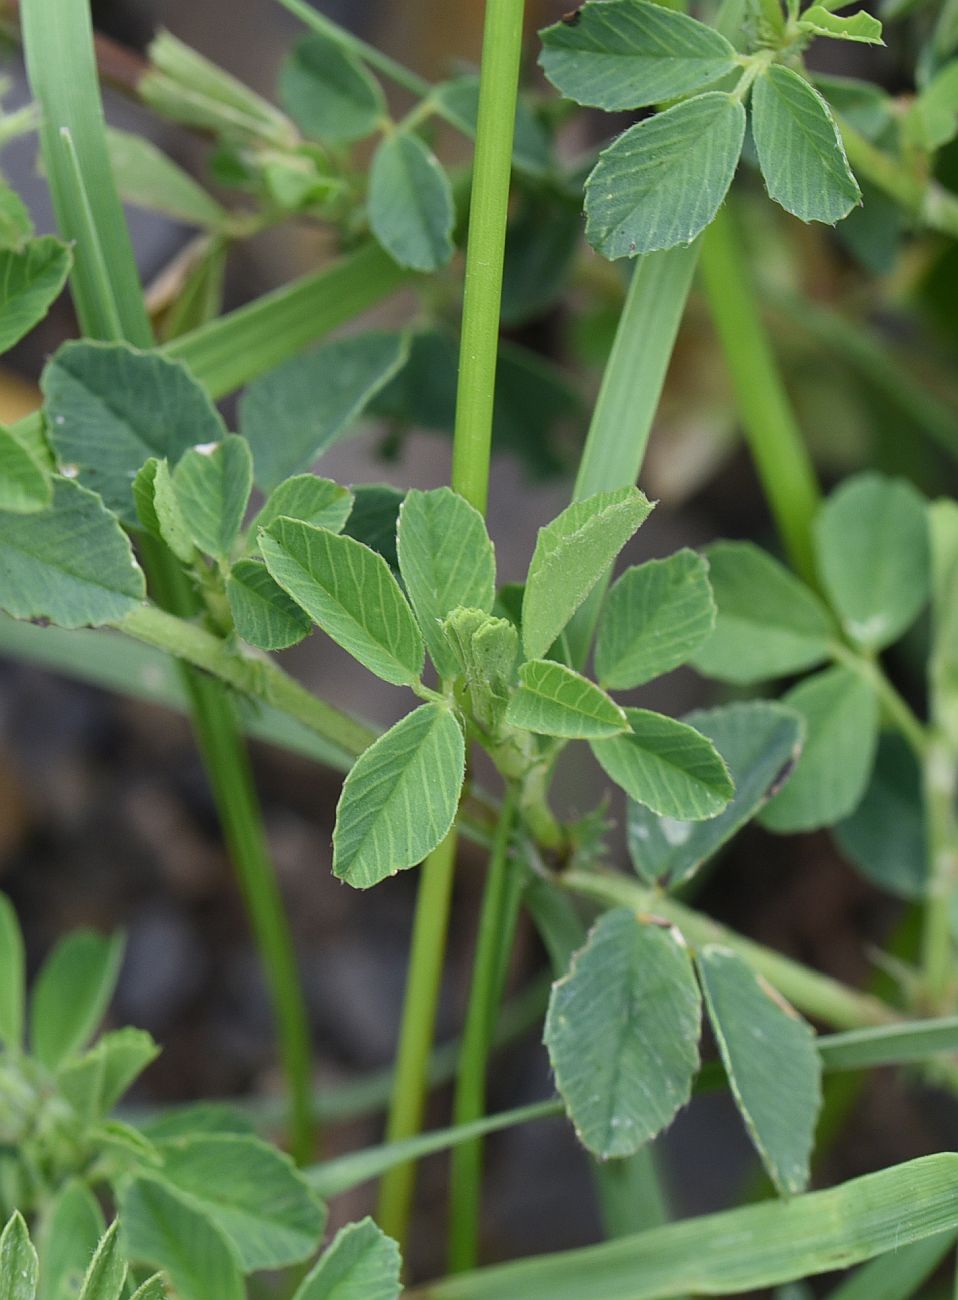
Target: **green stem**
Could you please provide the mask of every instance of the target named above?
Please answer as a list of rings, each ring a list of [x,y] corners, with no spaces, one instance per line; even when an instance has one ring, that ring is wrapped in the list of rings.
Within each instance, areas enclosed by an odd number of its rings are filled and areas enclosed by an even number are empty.
[[[580,500],[597,492],[634,484],[638,478],[699,254],[700,240],[688,246],[646,255],[636,261],[611,352],[606,365],[574,488],[574,500]],[[566,630],[573,666],[581,667],[586,659],[608,579],[601,581]]]
[[[502,807],[491,854],[482,903],[468,1006],[453,1103],[453,1123],[460,1126],[480,1119],[485,1112],[487,1067],[495,1019],[501,993],[504,959],[511,950],[519,904],[519,894],[512,886],[518,873],[509,856],[510,839],[518,802],[516,792],[510,788]],[[450,1235],[449,1268],[452,1272],[464,1271],[477,1265],[482,1172],[482,1139],[460,1144],[452,1155],[449,1212]]]
[[[896,728],[912,749],[921,765],[925,762],[929,752],[930,738],[928,729],[919,719],[888,678],[877,660],[859,653],[836,641],[831,648],[831,654],[834,660],[857,674],[872,686],[881,703],[887,718]]]
[[[559,877],[559,883],[571,890],[609,905],[629,907],[638,913],[662,918],[675,924],[690,943],[698,946],[713,943],[730,948],[741,956],[802,1012],[839,1029],[853,1029],[893,1022],[896,1018],[895,1012],[880,1000],[852,989],[838,981],[814,971],[755,942],[744,937],[658,891],[619,875],[573,871]]]
[[[420,1131],[425,1105],[429,1064],[442,971],[456,852],[457,835],[455,826],[422,865],[412,937],[409,967],[395,1068],[395,1078],[386,1130],[387,1142],[409,1139]],[[381,1228],[403,1246],[407,1237],[415,1179],[415,1163],[405,1162],[392,1168],[381,1181],[376,1219]]]
[[[704,235],[701,258],[702,279],[715,327],[727,363],[746,438],[787,555],[796,571],[808,582],[816,582],[810,526],[820,499],[814,471],[759,313],[746,262],[732,216],[727,209],[720,211]]]
[[[958,238],[958,198],[933,179],[927,180],[912,173],[861,134],[845,120],[839,118],[838,122],[848,160],[854,171],[880,189],[926,227]]]
[[[453,458],[452,487],[483,513],[486,508],[499,332],[499,320],[514,129],[523,25],[524,0],[487,0],[467,249]]]
[[[953,1006],[956,992],[955,985],[954,901],[958,884],[958,820],[955,803],[958,786],[958,760],[944,737],[936,736],[929,748],[924,765],[923,780],[930,876],[923,937],[923,960],[926,994],[933,1010],[945,1010]]]

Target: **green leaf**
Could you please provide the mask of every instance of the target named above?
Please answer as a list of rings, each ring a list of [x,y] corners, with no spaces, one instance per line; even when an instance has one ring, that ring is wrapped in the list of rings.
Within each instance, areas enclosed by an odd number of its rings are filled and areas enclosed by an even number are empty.
[[[167,1292],[163,1278],[161,1274],[154,1274],[133,1293],[131,1300],[166,1300]]]
[[[570,668],[556,662],[536,659],[526,662],[519,670],[520,687],[510,699],[505,718],[510,725],[541,734],[570,738],[600,739],[628,731],[629,726],[625,711],[596,685]]]
[[[725,93],[709,92],[680,103],[629,128],[602,153],[586,184],[587,239],[594,249],[611,260],[691,243],[712,220],[724,199],[735,172],[743,144],[746,118],[742,104]]]
[[[115,1219],[100,1241],[87,1270],[78,1300],[120,1300],[127,1274],[127,1266],[121,1248],[119,1222]]]
[[[7,351],[43,319],[65,285],[72,263],[72,256],[69,247],[51,235],[26,241],[22,248],[0,247],[0,352]]]
[[[383,735],[360,756],[345,781],[337,809],[333,865],[334,874],[356,888],[368,888],[396,872],[419,864],[445,837],[455,817],[464,775],[464,737],[456,717],[443,704],[429,703],[417,708]]]
[[[108,128],[106,135],[110,163],[120,196],[128,203],[203,228],[218,230],[228,222],[228,214],[193,178],[144,136]]]
[[[705,675],[742,685],[782,676],[816,666],[829,658],[829,645],[836,634],[826,609],[809,589],[768,554],[749,542],[719,542],[705,549],[709,565],[709,578],[717,609],[716,627],[711,637],[693,657],[693,665]]]
[[[62,345],[41,375],[50,439],[61,463],[76,466],[80,482],[102,495],[106,505],[134,527],[137,523],[131,489],[135,474],[150,457],[166,458],[172,467],[190,446],[220,441],[227,433],[221,418],[204,391],[182,364],[120,344],[73,342]]]
[[[238,1259],[223,1233],[208,1219],[156,1181],[136,1178],[123,1188],[120,1195],[120,1214],[127,1253],[130,1259],[164,1271],[180,1300],[245,1300],[246,1294]]]
[[[165,543],[184,564],[192,564],[197,558],[195,548],[175,491],[168,463],[165,459],[150,458],[135,475],[132,487],[134,502],[138,518],[146,531]]]
[[[38,1260],[24,1220],[19,1211],[15,1210],[0,1235],[0,1297],[4,1300],[34,1300],[38,1274]]]
[[[457,609],[441,624],[441,631],[453,660],[456,674],[461,675],[469,693],[473,713],[477,721],[491,732],[497,728],[504,715],[513,682],[519,642],[517,629],[510,622],[474,609]]]
[[[954,1193],[958,1172],[958,1154],[944,1153],[907,1162],[826,1190],[786,1200],[774,1200],[674,1223],[613,1242],[478,1270],[432,1283],[429,1300],[500,1300],[505,1296],[521,1296],[523,1300],[582,1300],[582,1296],[601,1296],[603,1300],[663,1300],[684,1294],[737,1295],[816,1274],[832,1272],[958,1226],[958,1209]]]
[[[408,603],[384,559],[355,540],[294,520],[278,519],[260,536],[260,547],[270,573],[276,581],[328,635],[367,668],[390,683],[408,685],[418,681],[423,668],[424,650],[420,632]]]
[[[353,507],[353,495],[350,490],[331,481],[311,474],[303,474],[287,479],[274,489],[250,526],[250,535],[255,539],[259,530],[267,527],[276,519],[282,517],[295,519],[337,533],[342,531]]]
[[[930,710],[952,746],[958,748],[958,501],[942,499],[932,503],[928,508],[932,577],[931,642],[928,673],[931,703]]]
[[[34,232],[33,223],[28,209],[17,193],[6,184],[0,183],[0,247],[20,250]]]
[[[609,592],[601,615],[595,651],[595,671],[600,684],[608,689],[628,689],[639,686],[685,663],[708,638],[715,625],[716,611],[708,578],[708,563],[699,555],[687,548],[664,560],[654,560],[627,570]]]
[[[40,1275],[39,1300],[65,1300],[78,1294],[89,1263],[104,1230],[103,1216],[96,1198],[84,1182],[74,1179],[67,1183],[56,1197],[42,1219],[38,1239],[40,1259]]]
[[[937,72],[913,102],[905,117],[905,129],[918,145],[932,153],[952,140],[958,133],[958,60],[952,60]]]
[[[833,225],[843,218],[860,202],[861,192],[847,161],[841,138],[826,101],[800,74],[780,64],[772,64],[756,81],[752,91],[752,134],[769,196],[802,221],[818,221]]]
[[[548,79],[564,96],[581,104],[613,111],[654,105],[683,96],[715,81],[735,69],[737,57],[733,46],[717,31],[681,13],[641,0],[610,0],[600,4],[587,4],[541,33],[543,48],[538,61]]]
[[[227,563],[240,531],[252,488],[252,457],[246,440],[236,435],[228,435],[222,442],[191,448],[182,457],[173,472],[173,486],[183,519],[197,547],[223,564]]]
[[[16,513],[31,513],[49,506],[52,500],[52,489],[51,476],[45,467],[34,458],[9,429],[0,425],[0,510]]]
[[[700,996],[688,950],[675,931],[653,924],[641,924],[629,909],[615,909],[602,916],[591,931],[586,945],[574,956],[568,973],[552,987],[544,1034],[557,1086],[581,1142],[600,1158],[629,1156],[668,1125],[690,1096],[692,1083],[699,1066]]]
[[[398,518],[405,493],[387,484],[356,485],[353,489],[354,501],[352,510],[343,529],[344,533],[367,546],[382,556],[397,575],[399,571],[397,544]]]
[[[662,816],[695,821],[715,816],[729,804],[734,788],[724,761],[710,740],[687,724],[648,710],[629,708],[624,710],[631,729],[631,734],[591,742],[593,753],[607,775],[624,789],[629,796]]]
[[[78,930],[69,935],[57,945],[41,969],[33,989],[30,1007],[30,1040],[33,1054],[48,1068],[56,1069],[71,1055],[83,1047],[99,1025],[115,988],[124,946],[122,936],[105,937],[90,931]]]
[[[871,686],[850,669],[838,666],[819,673],[796,686],[783,697],[783,702],[806,718],[806,741],[802,754],[786,786],[761,813],[759,820],[769,829],[783,833],[810,830],[829,825],[848,815],[859,804],[872,770],[878,734],[879,712],[877,697]]]
[[[455,207],[449,179],[435,156],[419,137],[409,131],[397,131],[382,140],[375,152],[369,176],[369,218],[373,234],[381,245],[400,266],[423,272],[433,271],[449,262],[454,250],[452,236],[455,218]]]
[[[763,807],[786,779],[800,751],[805,727],[800,716],[778,703],[766,701],[736,702],[716,709],[691,713],[684,720],[711,741],[724,760],[736,788],[732,799],[723,811],[708,820],[693,822],[657,817],[642,805],[629,800],[627,814],[628,849],[637,874],[648,883],[660,881],[671,889],[684,883]]]
[[[25,961],[23,938],[15,912],[7,896],[0,893],[0,1045],[15,1053],[22,1047],[24,1014]]]
[[[255,1128],[249,1117],[239,1109],[226,1103],[216,1102],[199,1102],[161,1112],[142,1124],[141,1131],[152,1141],[160,1143],[177,1138],[190,1138],[198,1135],[227,1134],[255,1136]]]
[[[708,944],[697,953],[697,963],[710,1020],[735,1100],[759,1155],[778,1191],[787,1196],[802,1192],[807,1185],[816,1125],[821,1104],[821,1062],[815,1043],[815,1035],[807,1023],[734,952]]]
[[[245,558],[233,565],[226,586],[226,592],[236,632],[249,644],[264,650],[281,650],[299,643],[310,633],[312,626],[310,618],[292,598],[276,583],[263,563]]]
[[[814,4],[803,12],[798,22],[799,29],[814,35],[871,44],[884,44],[882,37],[882,23],[863,9],[848,17],[839,17],[820,4]]]
[[[607,570],[621,549],[651,512],[652,504],[636,487],[624,487],[591,496],[568,507],[539,532],[527,577],[522,607],[522,633],[524,650],[528,658],[540,658],[544,656],[599,579]]]
[[[77,1060],[68,1062],[58,1073],[58,1085],[61,1092],[82,1118],[88,1122],[106,1115],[139,1075],[159,1054],[160,1049],[147,1032],[131,1027],[127,1027],[104,1035],[96,1045]]]
[[[928,883],[928,859],[920,771],[914,752],[904,739],[895,733],[886,733],[880,737],[873,773],[864,795],[853,813],[834,827],[834,836],[843,854],[875,885],[902,898],[919,898],[925,895]]]
[[[396,1300],[402,1289],[400,1280],[401,1258],[398,1244],[383,1233],[371,1218],[366,1217],[341,1229],[316,1265],[297,1290],[292,1300]]]
[[[55,478],[52,508],[26,515],[0,512],[0,607],[16,618],[45,619],[68,628],[99,625],[116,621],[136,607],[145,597],[144,576],[135,562],[130,544],[115,518],[96,495],[68,479]]]
[[[318,33],[309,35],[296,43],[280,69],[278,90],[283,106],[297,125],[307,136],[333,144],[350,143],[372,134],[387,118],[387,108],[381,87],[361,63],[338,43]]]
[[[815,540],[818,563],[824,585],[848,635],[860,645],[871,650],[879,650],[895,641],[911,625],[930,595],[930,559],[927,502],[909,483],[867,472],[846,482],[830,496],[815,521]]]
[[[239,1135],[201,1135],[167,1141],[160,1146],[164,1163],[158,1176],[224,1234],[246,1271],[282,1267],[302,1261],[313,1252],[322,1236],[326,1211],[287,1156],[258,1138]]]
[[[432,660],[441,678],[455,675],[456,662],[438,624],[457,607],[470,607],[488,613],[492,608],[495,592],[495,555],[482,515],[457,493],[445,487],[426,492],[409,490],[400,509],[397,534],[397,553],[401,575]]]
[[[289,476],[309,468],[318,455],[343,435],[378,391],[400,370],[408,355],[408,339],[402,334],[375,332],[331,341],[311,354],[289,360],[247,386],[239,404],[239,431],[248,439],[253,455],[255,481],[265,490],[271,490]]]

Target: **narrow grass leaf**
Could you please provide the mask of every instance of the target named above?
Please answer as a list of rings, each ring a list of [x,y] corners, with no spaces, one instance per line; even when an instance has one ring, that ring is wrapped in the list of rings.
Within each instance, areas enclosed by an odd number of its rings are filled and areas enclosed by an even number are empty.
[[[458,494],[446,487],[426,492],[410,490],[400,508],[397,533],[397,554],[401,575],[432,660],[441,678],[453,676],[457,666],[438,624],[457,607],[469,607],[488,613],[492,608],[495,592],[495,555],[482,515]]]
[[[0,512],[0,608],[17,618],[46,619],[65,628],[100,625],[121,619],[145,598],[145,583],[129,543],[118,522],[96,494],[67,479],[54,479],[53,503],[49,509],[29,514]]]
[[[120,1300],[127,1274],[127,1265],[122,1252],[118,1220],[114,1220],[100,1241],[87,1270],[78,1300]]]
[[[22,248],[0,248],[0,352],[7,351],[45,317],[50,307],[62,291],[72,264],[72,256],[68,246],[51,235],[27,241]]]
[[[690,244],[712,220],[730,187],[742,148],[746,119],[743,105],[725,93],[709,92],[680,103],[629,128],[602,153],[586,184],[587,239],[594,249],[611,260]]]
[[[920,769],[914,751],[899,734],[888,732],[880,737],[874,768],[864,795],[854,812],[834,826],[833,834],[841,851],[865,877],[880,888],[902,898],[922,898],[928,888],[928,859]]]
[[[284,108],[299,128],[308,136],[320,141],[335,144],[348,144],[372,134],[387,119],[387,107],[381,87],[358,59],[333,40],[316,32],[298,41],[281,66],[278,85],[279,95]]]
[[[800,29],[813,35],[868,44],[884,44],[882,37],[882,22],[862,9],[847,17],[837,16],[822,4],[813,4],[802,13],[798,23]]]
[[[246,559],[233,564],[226,586],[226,592],[236,632],[247,643],[263,650],[276,651],[288,648],[302,641],[312,631],[312,621],[299,605],[278,585],[262,562]]]
[[[208,1218],[158,1182],[141,1178],[130,1181],[120,1192],[120,1215],[126,1252],[131,1261],[145,1264],[163,1271],[181,1300],[245,1300],[246,1293],[238,1258],[222,1232]]]
[[[462,730],[454,715],[442,704],[428,703],[413,711],[383,735],[360,756],[345,781],[337,809],[333,861],[333,874],[356,888],[368,888],[395,872],[417,865],[444,839],[455,817],[464,775],[465,746]]]
[[[630,728],[630,734],[591,742],[593,752],[602,769],[633,799],[660,815],[687,821],[695,821],[715,816],[729,804],[735,790],[725,762],[710,740],[687,724],[648,710],[627,708],[625,712]]]
[[[105,937],[90,931],[76,930],[58,944],[42,967],[34,985],[30,1005],[30,1039],[32,1052],[48,1069],[56,1069],[72,1054],[82,1048],[92,1036],[101,1021],[116,985],[124,945],[121,935]]]
[[[4,1300],[34,1300],[38,1275],[38,1259],[25,1222],[19,1211],[15,1210],[0,1234],[0,1297]]]
[[[434,271],[448,262],[455,251],[452,236],[455,218],[455,207],[449,179],[435,156],[419,137],[409,131],[397,131],[383,140],[375,151],[369,176],[369,218],[372,231],[378,242],[401,267],[421,272]]]
[[[282,517],[292,518],[335,533],[341,533],[353,507],[354,499],[352,491],[330,480],[310,474],[302,474],[287,479],[271,492],[266,502],[250,525],[249,534],[254,541],[260,529],[266,528],[276,519]]]
[[[65,1184],[42,1217],[38,1235],[38,1245],[40,1260],[40,1279],[38,1300],[63,1300],[78,1294],[91,1258],[104,1231],[103,1215],[97,1200],[85,1183],[76,1178]]]
[[[568,507],[539,532],[527,577],[522,605],[522,636],[525,653],[530,659],[543,657],[622,548],[651,512],[652,504],[636,487],[624,487],[591,496]]]
[[[25,996],[25,957],[22,933],[13,907],[6,895],[0,893],[0,1044],[15,1055],[22,1046]]]
[[[824,606],[814,593],[763,550],[748,542],[719,542],[705,549],[709,565],[709,578],[717,608],[715,631],[691,660],[696,668],[705,675],[743,685],[775,678],[816,666],[829,658],[829,645],[836,631]]]
[[[685,663],[707,640],[715,627],[716,610],[708,578],[708,565],[704,558],[687,548],[664,560],[653,560],[627,570],[610,590],[602,611],[595,651],[595,671],[600,684],[607,689],[630,689],[651,680]]]
[[[228,561],[239,534],[252,488],[252,457],[246,440],[236,435],[230,435],[211,446],[193,447],[183,455],[173,472],[173,486],[183,519],[197,548],[224,564]]]
[[[736,51],[722,34],[682,13],[642,0],[609,0],[600,4],[587,4],[540,33],[543,47],[538,61],[548,79],[564,96],[580,104],[613,111],[653,105],[683,96],[721,78],[736,67]]]
[[[872,770],[878,737],[879,715],[878,700],[871,686],[846,667],[835,667],[819,673],[796,686],[783,697],[783,702],[806,719],[806,739],[802,754],[786,785],[759,815],[759,820],[769,829],[782,833],[810,830],[829,825],[851,813],[862,798]]]
[[[272,1146],[252,1136],[216,1134],[174,1139],[162,1144],[163,1166],[158,1176],[213,1223],[230,1242],[245,1271],[282,1267],[301,1261],[312,1253],[323,1234],[325,1209],[288,1158]]]
[[[278,519],[260,536],[260,548],[272,577],[326,633],[373,673],[396,685],[417,682],[423,669],[424,653],[422,638],[410,606],[384,559],[357,541],[295,520]]]
[[[625,712],[598,686],[565,665],[546,660],[531,660],[521,666],[519,674],[520,686],[510,700],[506,713],[506,721],[511,725],[541,734],[569,738],[600,739],[629,731],[629,724]]]
[[[599,918],[583,948],[574,956],[568,973],[553,986],[544,1035],[558,1089],[581,1142],[600,1158],[629,1156],[668,1125],[690,1096],[693,1079],[698,1069],[701,1001],[689,952],[675,931],[653,924],[641,924],[630,910],[616,909]]]
[[[780,64],[772,64],[756,81],[752,91],[752,132],[764,180],[770,197],[801,220],[834,224],[843,218],[861,201],[861,192],[847,161],[841,137],[826,101],[800,74]]]
[[[63,344],[40,376],[51,442],[61,463],[76,466],[80,481],[101,495],[106,504],[128,523],[137,525],[131,489],[135,474],[150,457],[166,458],[172,467],[190,446],[220,441],[226,434],[224,423],[206,394],[184,366],[154,353],[141,352],[122,344],[106,344],[82,341]]]
[[[815,522],[815,541],[818,564],[827,592],[849,636],[866,649],[879,650],[895,641],[910,626],[929,598],[931,581],[927,502],[909,483],[866,472],[848,481],[835,491],[822,508]]]
[[[754,1144],[777,1190],[784,1195],[795,1195],[807,1187],[815,1129],[821,1104],[821,1064],[813,1032],[804,1020],[750,969],[736,953],[714,945],[707,945],[698,952],[696,960],[710,1020],[736,1102]]]
[[[657,816],[642,805],[631,800],[627,804],[627,836],[629,852],[636,872],[647,883],[660,882],[671,889],[684,883],[758,812],[783,784],[800,753],[805,727],[800,715],[776,702],[758,700],[734,703],[711,710],[693,712],[683,719],[711,741],[724,760],[736,790],[726,809],[708,820],[692,822]]]
[[[106,133],[110,163],[120,196],[128,203],[201,228],[218,230],[228,222],[228,213],[193,178],[145,137],[111,128]]]
[[[817,1042],[825,1071],[867,1070],[881,1066],[930,1062],[937,1055],[954,1055],[958,1048],[958,1016],[914,1020],[910,1022],[877,1026],[821,1036]]]
[[[910,1300],[920,1293],[920,1289],[954,1245],[955,1233],[950,1231],[929,1237],[883,1256],[864,1265],[837,1287],[828,1292],[827,1300]]]
[[[255,481],[262,489],[271,490],[289,476],[308,469],[316,457],[351,426],[379,390],[398,372],[408,357],[408,342],[402,334],[373,332],[329,342],[310,355],[294,357],[250,383],[239,402],[239,430],[249,441],[253,456]]]
[[[398,1244],[383,1233],[372,1219],[367,1217],[341,1229],[315,1266],[297,1290],[292,1300],[396,1300],[402,1289],[400,1274],[402,1262]]]
[[[52,498],[52,486],[50,473],[7,428],[0,426],[0,510],[15,513],[32,513],[50,505]]]

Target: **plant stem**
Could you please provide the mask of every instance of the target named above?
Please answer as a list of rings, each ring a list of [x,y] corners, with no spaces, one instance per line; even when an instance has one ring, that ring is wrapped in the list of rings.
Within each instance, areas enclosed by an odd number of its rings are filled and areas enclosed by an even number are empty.
[[[420,1131],[424,1111],[429,1064],[444,957],[458,833],[454,827],[423,864],[421,870],[392,1094],[385,1138],[390,1142],[410,1138]],[[393,1167],[381,1180],[376,1218],[383,1231],[403,1245],[407,1236],[415,1178],[415,1163],[407,1162]]]
[[[574,500],[580,500],[597,492],[634,484],[638,478],[699,254],[700,240],[691,245],[642,256],[635,265],[592,417],[573,492]],[[608,579],[599,583],[566,630],[573,666],[581,667],[586,659]]]
[[[829,649],[833,659],[860,676],[873,688],[881,703],[887,718],[896,728],[912,749],[920,764],[924,763],[929,753],[930,739],[929,732],[891,682],[876,659],[862,654],[836,641]]]
[[[453,457],[452,487],[481,512],[486,508],[498,347],[501,292],[524,10],[524,0],[487,0],[480,82],[477,129],[466,260],[460,358]]]
[[[516,792],[510,788],[502,807],[493,845],[483,896],[469,998],[453,1103],[453,1121],[457,1126],[480,1119],[485,1111],[487,1066],[495,1019],[501,993],[504,959],[511,950],[519,903],[519,892],[509,887],[517,874],[516,865],[510,861],[509,846],[518,801]],[[482,1171],[482,1139],[459,1145],[452,1155],[449,1210],[449,1268],[453,1273],[475,1267],[478,1259],[478,1240]]]
[[[701,269],[707,300],[731,378],[746,438],[787,556],[798,573],[809,583],[816,584],[810,527],[820,499],[813,467],[778,369],[759,311],[733,218],[727,208],[719,212],[703,238]]]
[[[854,171],[872,183],[928,228],[939,231],[952,237],[958,236],[958,199],[934,179],[928,180],[915,175],[866,138],[846,121],[839,117],[838,121],[847,157]]]
[[[709,943],[719,944],[735,951],[801,1011],[839,1029],[853,1029],[889,1023],[896,1019],[896,1013],[880,1000],[851,988],[738,934],[710,918],[687,907],[668,896],[621,875],[572,871],[559,876],[558,882],[566,888],[613,906],[626,906],[641,914],[664,918],[677,926],[690,943],[700,946]]]

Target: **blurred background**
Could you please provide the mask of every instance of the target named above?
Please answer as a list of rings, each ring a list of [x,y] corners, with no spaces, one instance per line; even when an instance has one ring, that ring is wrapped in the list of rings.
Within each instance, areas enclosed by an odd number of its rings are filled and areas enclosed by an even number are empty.
[[[12,655],[0,656],[0,882],[24,921],[32,970],[59,935],[78,925],[125,929],[129,946],[112,1018],[149,1029],[164,1048],[132,1100],[143,1107],[213,1097],[276,1097],[279,1086],[268,998],[200,765],[183,718],[46,672]],[[875,199],[835,232],[800,225],[764,201],[754,175],[743,175],[737,204],[775,341],[803,426],[826,484],[865,464],[908,476],[934,495],[955,490],[954,458],[942,449],[944,426],[957,426],[958,258],[942,240],[912,234]],[[329,837],[340,779],[304,759],[261,745],[253,755],[274,859],[293,925],[313,1030],[319,1092],[388,1066],[394,1050],[416,880],[409,871],[360,896],[331,878]],[[507,336],[522,366],[499,404],[489,515],[502,581],[523,575],[538,527],[563,508],[622,296],[624,274],[581,247],[554,301],[508,325]],[[640,485],[661,503],[622,560],[631,563],[728,535],[775,545],[703,304],[692,296]],[[873,980],[872,946],[909,933],[910,905],[864,880],[824,834],[781,839],[749,827],[722,858],[698,897],[701,905],[748,934],[855,984]],[[490,1140],[482,1250],[488,1261],[593,1241],[600,1231],[587,1165],[567,1124],[552,1120]],[[272,0],[93,0],[114,80],[134,79],[152,35],[162,26],[271,98],[281,60],[301,29]],[[877,1070],[816,1173],[826,1183],[952,1145],[958,1132],[954,1103],[899,1074]],[[483,7],[481,0],[323,0],[319,7],[429,78],[439,79],[477,63]],[[659,1145],[676,1213],[696,1213],[734,1202],[757,1181],[749,1150],[730,1105],[718,1095],[697,1100]],[[430,487],[449,481],[450,441],[436,432],[372,420],[322,458],[322,473],[341,482]],[[288,225],[239,245],[228,261],[224,305],[238,305],[331,256],[328,237]],[[283,657],[285,666],[339,705],[386,725],[407,707],[401,691],[371,679],[319,633]],[[465,1005],[482,871],[481,858],[463,848],[438,1038],[456,1035]],[[66,297],[39,330],[4,359],[0,380],[0,420],[31,410],[43,360],[75,327]],[[548,1067],[535,1024],[495,1058],[488,1105],[495,1111],[549,1094]],[[893,95],[910,93],[911,29],[899,23],[883,50],[827,43],[828,72],[876,79]],[[111,123],[144,134],[209,185],[208,146],[113,89],[106,104]],[[441,1266],[444,1160],[424,1165],[411,1257],[413,1272],[426,1276]],[[144,281],[152,284],[194,237],[187,227],[131,208],[130,219]],[[41,232],[53,227],[32,137],[6,147],[0,166],[31,206]],[[716,698],[714,688],[681,670],[635,696],[635,701],[677,715]],[[556,784],[555,805],[583,815],[606,794],[601,772],[565,766]],[[326,1129],[329,1154],[379,1140],[381,1117],[375,1114]],[[924,630],[918,627],[891,666],[898,684],[916,706]],[[610,131],[610,119],[579,114],[561,134],[561,151],[571,158]],[[526,987],[546,965],[533,932],[521,931],[511,987]],[[529,3],[528,81],[537,90],[535,27],[560,16],[569,0]],[[8,110],[28,99],[15,41],[7,49]],[[334,1225],[370,1210],[368,1188],[334,1205]],[[389,324],[407,320],[412,304],[400,295],[371,319]],[[448,1095],[440,1088],[431,1102],[429,1124],[447,1123]],[[467,147],[452,137],[441,144],[450,163]],[[888,357],[912,386],[889,384]]]

